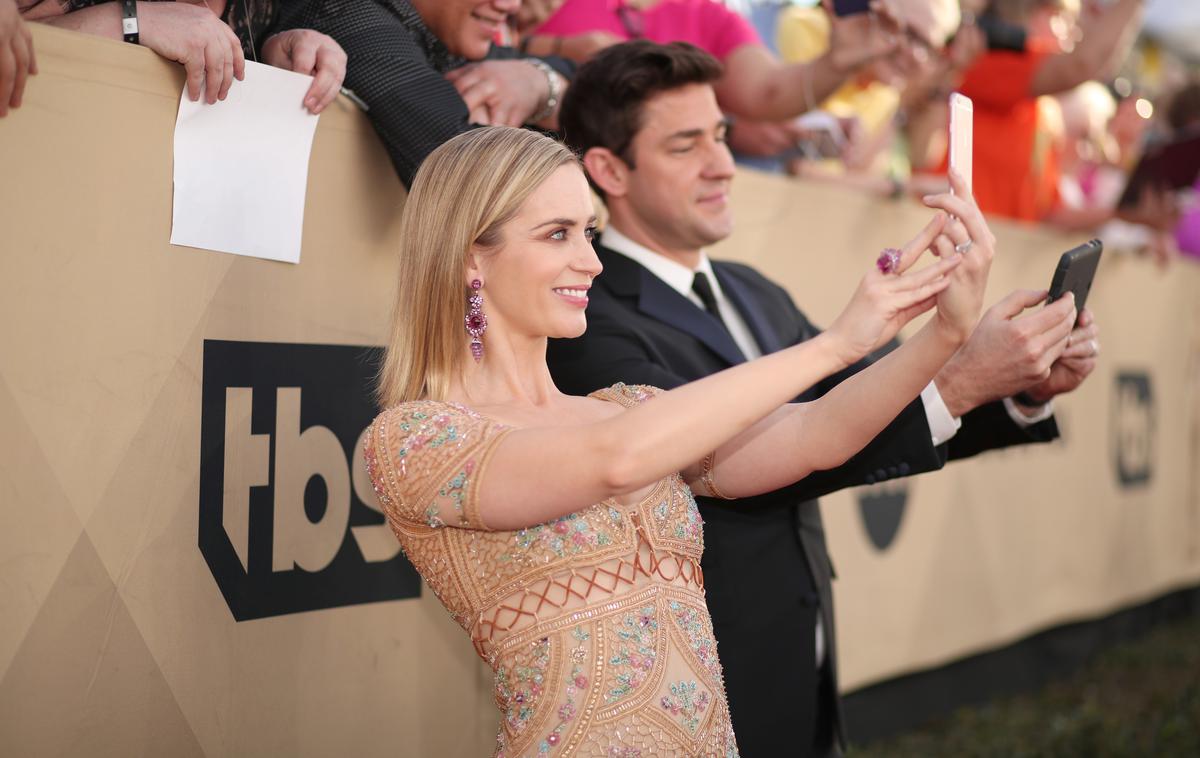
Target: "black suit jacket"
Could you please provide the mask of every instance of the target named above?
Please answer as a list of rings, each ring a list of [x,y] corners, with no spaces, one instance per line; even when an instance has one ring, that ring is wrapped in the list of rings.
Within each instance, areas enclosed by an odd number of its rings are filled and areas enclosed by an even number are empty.
[[[836,469],[814,473],[785,489],[737,501],[698,499],[706,526],[703,565],[707,597],[725,673],[726,689],[739,747],[744,757],[810,754],[818,707],[828,712],[833,736],[844,744],[840,704],[836,696],[836,655],[830,563],[816,497],[841,489],[938,469],[948,460],[1007,445],[1052,439],[1058,435],[1053,419],[1022,429],[1011,421],[999,402],[970,412],[950,444],[934,448],[922,403],[918,397],[865,449]],[[576,340],[550,340],[549,364],[556,383],[567,393],[584,394],[620,381],[671,389],[746,360],[721,323],[638,264],[597,244],[604,270],[589,294],[587,332]],[[746,265],[713,261],[713,270],[724,292],[740,312],[765,355],[819,334],[783,289]],[[822,694],[815,662],[814,627],[819,614],[824,625],[830,673]],[[796,400],[813,400],[870,363],[865,360],[813,386]]]

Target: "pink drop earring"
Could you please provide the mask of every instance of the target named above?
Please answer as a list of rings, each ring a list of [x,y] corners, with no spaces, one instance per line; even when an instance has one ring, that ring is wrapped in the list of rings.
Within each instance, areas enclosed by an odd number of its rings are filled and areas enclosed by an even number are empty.
[[[487,320],[482,311],[482,297],[479,291],[483,283],[478,279],[474,279],[471,283],[472,293],[468,296],[469,310],[465,320],[465,326],[467,333],[471,336],[470,345],[471,353],[477,363],[481,360],[483,353],[483,346],[481,338],[487,327]]]

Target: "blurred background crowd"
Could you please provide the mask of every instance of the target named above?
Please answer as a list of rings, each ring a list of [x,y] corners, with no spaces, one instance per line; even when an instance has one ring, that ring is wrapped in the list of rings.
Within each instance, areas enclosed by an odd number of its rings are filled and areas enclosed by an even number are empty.
[[[743,165],[896,198],[931,192],[945,185],[949,92],[959,90],[975,101],[975,193],[985,213],[1080,232],[1097,230],[1109,246],[1150,254],[1164,266],[1180,257],[1200,260],[1200,219],[1194,175],[1164,180],[1161,171],[1145,168],[1131,185],[1138,162],[1170,147],[1163,160],[1190,164],[1197,150],[1189,140],[1200,131],[1200,4],[1190,0],[529,0],[237,0],[126,2],[112,0],[0,0],[0,115],[18,106],[37,61],[25,22],[47,23],[139,43],[186,67],[190,97],[222,100],[248,58],[315,76],[304,106],[319,113],[342,89],[368,111],[405,185],[431,149],[474,124],[504,124],[557,129],[557,109],[576,66],[607,46],[629,39],[690,42],[719,58],[725,71],[715,90],[730,121],[729,143]],[[140,31],[131,38],[122,25],[138,17]]]

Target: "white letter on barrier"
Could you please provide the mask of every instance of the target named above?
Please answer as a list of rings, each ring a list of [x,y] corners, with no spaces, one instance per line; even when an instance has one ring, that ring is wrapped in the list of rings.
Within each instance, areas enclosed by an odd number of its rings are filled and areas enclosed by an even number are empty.
[[[227,387],[225,409],[222,526],[244,569],[248,571],[248,540],[250,487],[269,485],[270,465],[270,434],[251,434],[251,425],[253,389],[245,387]]]
[[[277,388],[274,521],[272,571],[289,571],[296,565],[312,573],[322,570],[332,561],[344,540],[350,510],[350,485],[344,450],[334,433],[326,427],[314,425],[300,432],[300,388]],[[317,523],[310,522],[304,507],[305,487],[313,476],[320,476],[325,482],[327,497],[324,515]]]

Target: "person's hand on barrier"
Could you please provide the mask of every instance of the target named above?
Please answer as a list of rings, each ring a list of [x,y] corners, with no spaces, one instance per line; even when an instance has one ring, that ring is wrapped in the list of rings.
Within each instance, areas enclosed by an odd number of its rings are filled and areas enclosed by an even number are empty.
[[[262,49],[264,62],[270,65],[313,77],[313,82],[303,100],[303,105],[313,114],[318,114],[337,97],[346,74],[347,54],[333,38],[311,29],[293,29],[273,35],[267,40]]]
[[[963,261],[963,256],[953,255],[916,271],[908,270],[931,245],[947,221],[945,214],[938,213],[921,232],[902,248],[885,250],[861,281],[850,301],[826,332],[836,340],[841,357],[849,363],[853,363],[893,338],[910,320],[933,307],[937,297],[950,283],[950,275]]]
[[[186,83],[189,99],[198,101],[202,93],[209,105],[225,98],[234,79],[244,79],[245,62],[241,44],[231,28],[205,7],[174,2],[154,2],[139,4],[140,43],[166,58],[183,64],[187,76]]]
[[[543,71],[523,60],[488,60],[463,66],[447,73],[446,77],[457,89],[472,114],[480,114],[486,109],[488,123],[492,125],[521,126],[542,109],[548,98],[549,84]],[[565,82],[560,78],[560,92],[565,89]]]
[[[31,34],[20,16],[15,0],[0,0],[0,117],[5,116],[10,108],[20,108],[28,75],[36,75],[37,69]]]
[[[1043,380],[1023,390],[1024,394],[1039,405],[1043,405],[1058,395],[1070,392],[1078,388],[1094,369],[1100,352],[1100,344],[1097,338],[1099,331],[1091,311],[1085,308],[1079,314],[1078,322],[1068,336],[1065,348],[1059,358],[1051,364],[1048,376]]]
[[[1064,356],[1076,317],[1073,295],[1069,294],[1034,314],[1022,315],[1027,310],[1044,302],[1048,294],[1045,290],[1015,290],[987,310],[965,344],[940,371],[935,382],[949,412],[956,418],[983,404],[1014,395],[1049,380],[1057,361]],[[1071,360],[1076,361],[1079,353],[1086,352],[1085,340],[1094,339],[1094,333],[1081,326],[1079,345]],[[1059,379],[1065,387],[1065,375]]]
[[[983,215],[959,174],[953,170],[948,173],[953,194],[945,193],[924,197],[926,206],[943,210],[952,217],[930,246],[935,254],[944,258],[956,254],[962,254],[963,263],[950,277],[951,283],[938,297],[936,316],[948,331],[960,333],[964,340],[971,334],[979,318],[996,241]]]

